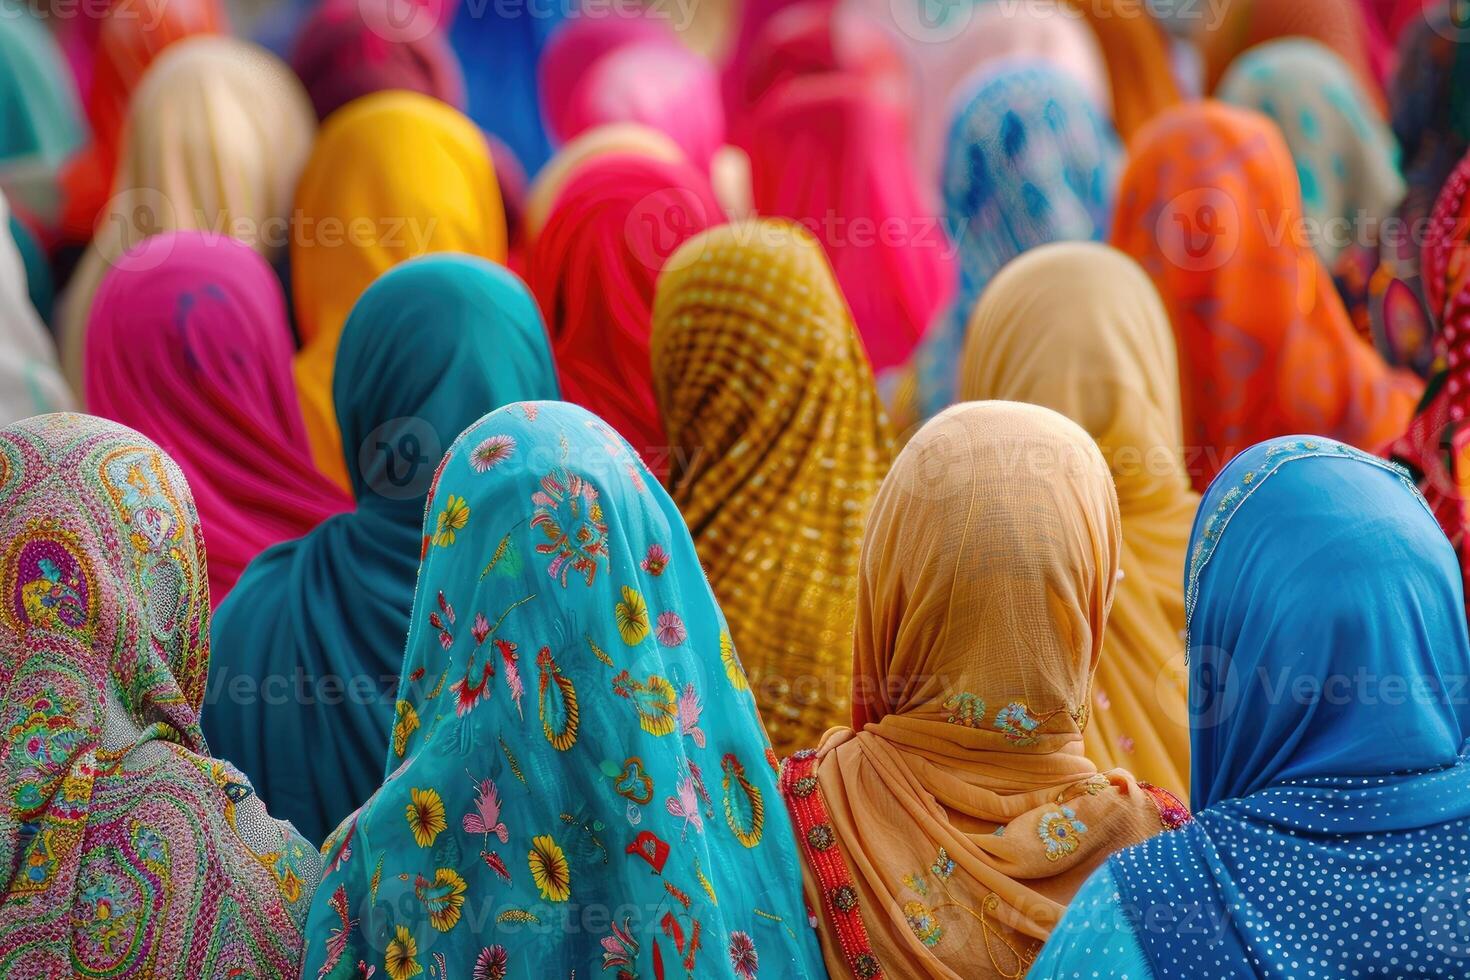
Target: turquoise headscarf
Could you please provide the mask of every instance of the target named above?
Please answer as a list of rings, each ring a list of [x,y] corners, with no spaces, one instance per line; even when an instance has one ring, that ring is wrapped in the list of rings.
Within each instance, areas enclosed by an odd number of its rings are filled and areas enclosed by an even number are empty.
[[[968,102],[957,113],[950,132],[943,176],[946,225],[959,250],[962,281],[953,305],[930,328],[915,355],[920,413],[925,420],[949,406],[956,399],[957,373],[968,317],[988,282],[1009,261],[1032,247],[1059,241],[1100,240],[1108,233],[1121,159],[1121,146],[1112,126],[1073,78],[1045,63],[1009,62],[983,69]]]
[[[464,432],[443,462],[424,517],[427,551],[419,575],[385,784],[324,847],[329,870],[309,918],[304,975],[353,976],[359,962],[394,980],[415,976],[549,977],[698,978],[814,977],[827,975],[804,908],[796,846],[749,686],[679,510],[622,438],[586,410],[563,404],[527,403],[499,409]]]
[[[421,546],[420,525],[433,469],[454,437],[483,413],[514,400],[560,397],[541,315],[525,286],[507,270],[475,257],[439,254],[410,261],[387,272],[365,291],[348,318],[337,355],[333,394],[357,510],[324,520],[310,535],[271,548],[252,561],[214,616],[211,676],[203,717],[208,743],[234,760],[273,808],[317,842],[378,787],[393,718],[393,692],[398,680]]]
[[[13,181],[29,182],[52,178],[57,168],[83,143],[86,133],[69,66],[51,33],[23,7],[9,1],[0,3],[0,182],[12,197],[29,203],[25,186],[12,186]]]

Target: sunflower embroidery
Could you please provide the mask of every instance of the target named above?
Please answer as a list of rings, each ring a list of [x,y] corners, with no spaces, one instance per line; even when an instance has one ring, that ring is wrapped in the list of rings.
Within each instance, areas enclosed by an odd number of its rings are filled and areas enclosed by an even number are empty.
[[[411,789],[411,802],[406,808],[406,817],[416,842],[421,847],[432,846],[438,834],[447,828],[447,824],[443,802],[437,791],[433,789],[420,789],[415,787]]]
[[[401,925],[396,927],[394,937],[388,944],[385,957],[385,964],[388,975],[393,980],[408,980],[422,972],[422,967],[417,960],[417,943],[407,928]]]
[[[442,547],[453,545],[456,539],[456,532],[464,529],[469,519],[470,509],[464,497],[449,494],[444,508],[437,517],[433,539],[434,545]]]
[[[727,632],[722,630],[720,636],[720,656],[728,678],[734,688],[738,691],[744,691],[749,690],[749,683],[742,666],[736,656],[732,640]]]
[[[470,464],[476,473],[483,473],[512,456],[516,447],[516,442],[512,436],[505,434],[498,434],[486,438],[473,449],[470,456]]]
[[[636,590],[628,586],[623,586],[621,590],[621,601],[617,602],[614,609],[615,621],[621,637],[627,646],[635,646],[648,637],[650,628],[647,606],[643,596]]]
[[[439,868],[432,882],[419,875],[415,882],[415,894],[428,912],[430,923],[438,932],[447,932],[455,926],[460,918],[466,887],[464,879],[452,868]]]
[[[542,898],[554,902],[566,901],[570,895],[570,867],[562,849],[549,835],[539,835],[533,838],[528,861],[533,880]]]

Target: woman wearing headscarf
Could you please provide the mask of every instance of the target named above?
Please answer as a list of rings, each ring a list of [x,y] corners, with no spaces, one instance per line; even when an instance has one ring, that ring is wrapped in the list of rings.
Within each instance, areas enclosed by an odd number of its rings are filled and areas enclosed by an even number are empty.
[[[221,698],[205,716],[209,738],[253,777],[263,796],[317,842],[377,787],[394,717],[388,694],[398,675],[414,592],[424,504],[434,466],[457,434],[484,411],[524,398],[557,398],[558,390],[544,329],[528,291],[511,273],[481,258],[442,254],[414,260],[386,274],[360,298],[343,332],[333,399],[343,433],[356,510],[329,518],[303,537],[272,548],[251,563],[214,619],[217,685],[222,694],[243,683],[259,696]],[[453,540],[466,513],[455,506],[432,532],[441,540]]]
[[[343,445],[332,398],[338,340],[350,311],[365,289],[387,270],[408,259],[435,252],[453,251],[505,262],[507,230],[494,169],[485,138],[466,117],[443,103],[417,92],[389,91],[366,96],[335,112],[325,123],[296,190],[291,247],[292,296],[301,346],[294,370],[317,467],[346,487]]]
[[[1235,459],[1209,489],[1194,529],[1187,583],[1195,820],[1187,827],[1116,855],[1086,883],[1034,969],[1035,976],[1165,978],[1208,976],[1464,976],[1465,873],[1470,872],[1470,714],[1461,691],[1470,663],[1460,576],[1452,549],[1403,470],[1330,440],[1293,436],[1258,445]]]
[[[750,155],[754,206],[760,216],[794,218],[821,239],[852,310],[872,368],[878,372],[905,362],[930,321],[953,290],[952,248],[941,226],[923,200],[903,137],[907,126],[901,110],[859,78],[834,74],[796,79],[782,85],[764,98],[751,119]]]
[[[1179,351],[1186,461],[1196,487],[1201,490],[1234,455],[1256,442],[1294,431],[1316,431],[1363,447],[1378,448],[1403,431],[1423,389],[1416,377],[1387,367],[1368,341],[1357,334],[1325,268],[1303,230],[1301,197],[1295,165],[1277,127],[1263,115],[1213,102],[1181,106],[1154,120],[1134,141],[1120,191],[1112,242],[1147,270],[1169,309]]]
[[[1399,150],[1390,129],[1372,108],[1359,83],[1339,57],[1316,41],[1293,38],[1260,44],[1237,59],[1221,83],[1217,94],[1222,101],[1263,112],[1280,128],[1294,161],[1302,192],[1303,208],[1317,253],[1330,271],[1360,334],[1373,338],[1382,325],[1375,325],[1369,303],[1370,284],[1378,264],[1380,226],[1393,215],[1406,191],[1398,166]]]
[[[892,443],[867,362],[840,290],[818,242],[797,225],[763,220],[723,226],[694,237],[670,258],[658,284],[652,344],[654,387],[672,450],[667,485],[680,509],[751,677],[771,741],[780,754],[811,744],[829,727],[847,721],[853,596],[862,531],[868,508],[892,457]]]
[[[92,412],[135,428],[158,441],[191,481],[210,558],[210,596],[215,605],[225,598],[248,563],[270,545],[304,535],[330,515],[350,509],[352,500],[314,467],[291,371],[294,349],[280,284],[265,260],[239,240],[197,232],[157,235],[131,250],[103,280],[93,304],[88,327],[85,366],[87,404]]]
[[[195,230],[243,239],[273,263],[285,257],[292,195],[317,131],[311,109],[298,80],[282,62],[253,44],[226,37],[199,37],[176,43],[154,63],[132,100],[112,197],[106,212],[61,301],[58,332],[66,376],[76,390],[82,391],[86,326],[97,285],[108,268],[122,262],[125,251],[151,235],[173,230]]]
[[[956,405],[927,424],[903,450],[878,494],[864,541],[858,589],[852,727],[838,729],[783,764],[780,787],[796,822],[808,905],[818,911],[824,956],[832,976],[1008,979],[1022,976],[1082,881],[1112,853],[1187,820],[1189,814],[1169,792],[1139,782],[1124,770],[1100,771],[1082,752],[1092,676],[1104,652],[1104,633],[1119,568],[1121,528],[1110,472],[1089,435],[1047,408],[1003,402]]]
[[[593,411],[628,440],[657,476],[665,476],[669,445],[655,400],[649,353],[656,277],[670,255],[692,236],[725,219],[704,175],[687,163],[666,163],[644,156],[612,154],[594,157],[575,170],[558,196],[547,222],[530,249],[527,279],[545,318],[565,399]]]
[[[1113,121],[1124,142],[1153,117],[1182,101],[1180,89],[1175,79],[1167,35],[1152,13],[1149,0],[1067,0],[1087,22],[1093,33],[1108,69]]]
[[[908,367],[891,378],[894,389],[890,398],[896,431],[906,434],[956,400],[959,361],[968,317],[990,279],[1010,260],[1030,248],[1055,241],[1101,239],[1106,235],[1113,208],[1121,152],[1115,131],[1088,98],[1064,73],[1044,63],[1007,62],[982,73],[970,98],[953,120],[944,172],[945,224],[959,251],[959,291],[948,308],[934,319]]]
[[[15,977],[95,976],[169,978],[296,975],[302,957],[304,924],[322,869],[321,857],[288,823],[272,818],[238,769],[210,753],[199,725],[209,663],[209,594],[203,542],[185,476],[157,446],[131,429],[88,416],[52,413],[0,430],[0,579],[6,594],[0,610],[0,685],[4,690],[3,724],[12,743],[2,766],[5,804],[0,859],[10,870],[0,904],[0,972]]]
[[[426,543],[398,691],[397,722],[381,788],[327,841],[328,875],[309,921],[306,975],[360,962],[398,979],[419,975],[501,977],[680,976],[743,979],[821,976],[821,957],[803,907],[792,827],[780,808],[771,752],[735,648],[677,508],[623,440],[590,413],[570,405],[526,401],[490,413],[459,436],[441,466],[425,512]],[[464,514],[451,535],[441,533],[448,512]]]
[[[0,5],[0,188],[19,205],[36,213],[48,225],[56,219],[57,173],[64,162],[81,146],[87,136],[80,105],[65,59],[52,35],[40,21],[12,0]]]
[[[551,154],[551,143],[544,124],[536,68],[555,30],[577,6],[564,0],[526,5],[484,3],[478,0],[439,0],[418,9],[449,12],[448,37],[464,71],[469,116],[477,126],[505,143],[526,173],[538,171]]]
[[[399,34],[381,29],[394,16],[390,0],[328,0],[318,7],[301,29],[292,48],[290,62],[305,87],[319,120],[359,97],[386,90],[408,90],[436,98],[457,109],[463,109],[465,100],[463,72],[443,33],[436,28]]]
[[[91,143],[67,163],[61,175],[62,199],[62,231],[69,242],[85,243],[92,237],[95,225],[112,192],[122,150],[124,126],[132,97],[155,58],[174,42],[194,35],[227,33],[227,18],[219,0],[146,0],[126,2],[107,2],[101,18],[86,17],[64,20],[62,24],[95,25],[96,36],[83,53],[90,61],[87,79],[79,85],[91,130]]]
[[[1177,353],[1167,313],[1147,275],[1130,259],[1108,246],[1091,243],[1042,245],[1012,262],[988,286],[970,322],[960,370],[959,398],[966,401],[996,399],[1038,404],[1061,413],[1088,430],[1108,462],[1118,494],[1123,536],[1119,580],[1105,638],[1106,651],[1093,675],[1090,723],[1083,737],[1087,758],[1103,769],[1122,766],[1177,794],[1188,794],[1189,757],[1182,632],[1184,623],[1182,581],[1189,528],[1198,504],[1182,459]]]
[[[0,193],[0,425],[39,414],[66,410],[72,407],[74,396],[61,375],[54,344],[29,299],[26,273],[22,258],[9,231],[9,206]]]
[[[641,124],[625,122],[602,125],[586,131],[559,148],[556,154],[536,176],[529,189],[522,231],[526,243],[533,242],[544,228],[559,195],[583,164],[602,156],[635,155],[670,164],[680,164],[689,162],[681,148],[666,134]]]

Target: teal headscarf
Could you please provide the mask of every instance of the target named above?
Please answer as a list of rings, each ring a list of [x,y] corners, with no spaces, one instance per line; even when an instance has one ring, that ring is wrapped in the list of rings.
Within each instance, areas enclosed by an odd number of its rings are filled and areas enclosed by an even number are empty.
[[[393,718],[393,704],[421,550],[420,524],[434,466],[455,436],[485,412],[514,400],[560,397],[553,364],[540,314],[524,285],[505,269],[475,257],[439,254],[410,261],[387,272],[365,291],[348,318],[337,355],[333,394],[357,510],[328,519],[305,537],[272,547],[252,561],[214,615],[211,675],[202,718],[210,745],[233,759],[278,814],[291,820],[310,840],[318,841],[378,787]]]
[[[384,786],[325,845],[329,871],[310,912],[304,976],[356,976],[359,962],[394,980],[411,976],[548,977],[697,978],[825,977],[819,947],[805,914],[796,846],[749,686],[679,510],[622,438],[586,410],[563,404],[529,403],[500,408],[463,433],[442,464],[425,513],[426,555],[420,570]]]
[[[70,68],[48,30],[21,5],[5,1],[0,4],[0,182],[15,199],[29,203],[25,187],[12,186],[13,181],[28,182],[52,178],[62,162],[83,144],[86,134]]]

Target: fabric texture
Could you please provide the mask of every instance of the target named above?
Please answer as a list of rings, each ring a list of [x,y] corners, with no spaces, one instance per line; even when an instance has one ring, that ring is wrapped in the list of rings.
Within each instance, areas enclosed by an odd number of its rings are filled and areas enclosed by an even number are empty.
[[[1122,529],[1108,467],[1091,438],[1071,421],[1038,406],[989,401],[955,406],[930,421],[904,449],[878,495],[863,544],[855,641],[853,726],[828,733],[817,752],[817,788],[829,809],[831,832],[846,862],[877,961],[890,977],[990,978],[1022,976],[1083,879],[1112,852],[1145,839],[1164,828],[1155,795],[1122,770],[1100,772],[1082,752],[1089,683],[1100,658],[1119,564]],[[831,937],[830,906],[821,932],[829,972],[844,977],[850,968]],[[807,866],[807,902],[819,910],[827,903]]]
[[[1083,16],[1092,30],[1107,66],[1113,122],[1124,142],[1152,118],[1182,101],[1180,89],[1175,79],[1167,35],[1153,15],[1150,0],[1068,0],[1071,6]]]
[[[263,796],[316,842],[380,785],[379,755],[386,752],[394,719],[392,706],[414,592],[424,501],[433,469],[454,437],[484,412],[516,399],[559,397],[543,326],[527,290],[512,274],[480,258],[443,254],[414,260],[388,272],[359,299],[343,333],[333,400],[349,453],[347,458],[356,510],[329,518],[305,536],[267,550],[250,564],[215,618],[215,697],[205,717],[210,742],[229,754],[256,782]],[[236,697],[234,684],[259,696]]]
[[[667,134],[640,124],[623,122],[602,125],[586,131],[563,145],[536,176],[528,192],[522,233],[527,242],[533,242],[539,235],[551,213],[557,198],[572,177],[582,165],[600,156],[617,155],[640,155],[664,163],[675,164],[688,162],[681,148]]]
[[[238,240],[197,232],[157,235],[138,246],[101,282],[87,329],[86,394],[90,411],[134,428],[158,442],[190,480],[209,552],[210,598],[217,607],[249,562],[268,546],[306,534],[326,517],[352,508],[349,496],[315,469],[290,368],[294,350],[282,291],[273,271],[259,255]]]
[[[382,787],[327,842],[329,872],[310,920],[306,974],[361,962],[390,976],[681,976],[738,979],[821,976],[820,954],[802,908],[795,840],[778,800],[772,757],[727,628],[676,507],[624,441],[591,414],[570,405],[526,401],[487,415],[458,438],[443,462],[425,512],[425,550],[398,693],[397,722]]]
[[[814,743],[830,727],[848,722],[853,608],[859,550],[867,511],[892,458],[892,442],[861,344],[822,247],[799,226],[767,219],[724,226],[693,238],[671,257],[660,280],[653,315],[652,357],[654,388],[671,447],[667,485],[686,522],[747,669],[772,742],[781,755]]]
[[[48,222],[55,219],[56,178],[61,165],[85,142],[87,133],[77,92],[62,52],[46,26],[13,0],[0,5],[0,188],[15,201],[41,214]]]
[[[1113,980],[1154,980],[1155,976],[1135,933],[1129,923],[1119,915],[1118,886],[1108,865],[1104,864],[1087,879],[1069,904],[1061,922],[1054,931],[1031,968],[1030,975],[1055,980],[1097,980],[1103,976]]]
[[[448,30],[450,42],[464,70],[469,114],[475,124],[507,145],[526,172],[534,173],[547,161],[552,150],[542,115],[536,69],[552,35],[575,6],[557,2],[532,10],[511,5],[486,5],[465,0],[461,3],[444,0],[436,6],[454,11]]]
[[[857,77],[828,74],[789,81],[766,97],[752,116],[750,151],[753,202],[758,215],[796,219],[822,241],[850,306],[874,371],[905,363],[928,324],[952,292],[955,275],[950,244],[921,194],[903,137],[905,128],[901,112]]]
[[[416,92],[389,91],[366,96],[333,114],[321,131],[296,190],[290,258],[292,295],[301,345],[295,364],[296,380],[317,466],[345,486],[351,462],[345,459],[333,396],[338,340],[354,304],[371,283],[399,262],[428,253],[453,251],[505,262],[507,229],[494,169],[485,139],[469,120],[447,105]]]
[[[666,163],[643,155],[609,154],[595,156],[574,170],[528,256],[528,281],[546,319],[564,398],[594,412],[629,441],[660,478],[665,476],[668,442],[655,400],[649,353],[656,279],[666,260],[688,238],[725,220],[706,177],[688,163]]]
[[[1122,154],[1115,131],[1081,89],[1057,68],[1034,62],[1004,62],[986,73],[955,118],[950,132],[944,174],[945,221],[950,237],[957,243],[960,269],[959,288],[949,308],[937,316],[917,351],[900,395],[892,400],[896,429],[908,432],[955,401],[958,367],[969,315],[991,278],[1011,259],[1031,248],[1056,241],[1101,239],[1107,235]]]
[[[1136,138],[1122,183],[1111,242],[1138,261],[1150,275],[1169,309],[1179,349],[1186,452],[1195,486],[1201,489],[1233,456],[1258,441],[1297,431],[1317,432],[1374,449],[1401,433],[1423,389],[1416,377],[1389,368],[1353,326],[1327,272],[1304,233],[1301,196],[1291,155],[1277,127],[1261,114],[1213,102],[1184,105],[1158,118]]]
[[[290,63],[304,85],[319,120],[325,120],[333,111],[362,96],[385,90],[408,90],[436,98],[461,111],[465,104],[464,77],[456,56],[441,30],[394,32],[382,29],[395,15],[390,0],[329,0],[319,6],[301,27],[291,50]]]
[[[1092,681],[1091,721],[1083,736],[1087,757],[1101,768],[1124,767],[1178,795],[1189,794],[1189,737],[1184,644],[1183,571],[1189,531],[1199,500],[1191,487],[1182,456],[1177,354],[1167,313],[1147,275],[1132,260],[1103,244],[1066,243],[1039,247],[1012,262],[987,288],[971,319],[962,360],[959,398],[965,401],[995,399],[1039,404],[1067,416],[1091,434],[1109,465],[1117,492],[1123,530],[1121,573],[1105,635],[1105,649]]]
[[[0,906],[0,972],[17,977],[93,976],[183,978],[240,975],[294,975],[300,962],[306,915],[323,867],[319,854],[287,823],[272,819],[237,769],[210,754],[198,725],[209,662],[209,596],[201,532],[184,475],[156,445],[132,430],[90,416],[55,414],[36,417],[0,430],[0,585],[5,593],[0,612],[0,683],[4,688],[3,724],[10,740],[3,765],[4,793],[0,860],[11,870]]]
[[[7,424],[33,415],[66,410],[73,406],[74,396],[61,374],[53,341],[30,302],[24,262],[10,233],[9,205],[0,193],[0,423]]]
[[[285,256],[292,196],[317,131],[310,107],[298,80],[283,62],[252,44],[227,37],[198,37],[179,42],[159,57],[133,95],[113,188],[100,225],[61,299],[58,332],[66,377],[78,392],[84,388],[83,365],[88,317],[98,283],[109,268],[124,263],[125,252],[149,236],[172,230],[197,230],[247,241],[272,263]]]
[[[1470,668],[1462,588],[1456,556],[1405,472],[1331,440],[1291,436],[1256,446],[1233,461],[1209,489],[1194,529],[1187,587],[1191,660],[1195,820],[1189,827],[1118,855],[1109,863],[1125,908],[1150,927],[1137,931],[1154,973],[1161,978],[1213,975],[1280,977],[1415,973],[1444,978],[1463,973],[1462,926],[1470,867],[1470,709],[1458,692]],[[1408,696],[1393,692],[1396,681],[1409,686]]]

